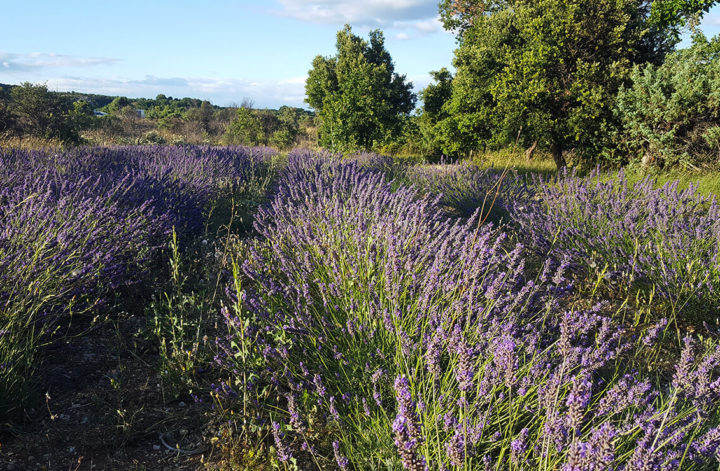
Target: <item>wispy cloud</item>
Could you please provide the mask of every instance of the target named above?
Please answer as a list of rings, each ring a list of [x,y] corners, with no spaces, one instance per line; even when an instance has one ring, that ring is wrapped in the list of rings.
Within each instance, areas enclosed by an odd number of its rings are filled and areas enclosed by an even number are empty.
[[[62,54],[33,52],[29,53],[15,53],[0,51],[0,72],[10,73],[17,72],[24,72],[43,69],[56,68],[82,68],[113,64],[119,61],[118,59],[95,57],[80,57]]]
[[[147,76],[140,79],[60,77],[47,79],[48,88],[60,91],[75,91],[111,95],[120,95],[134,97],[153,97],[161,93],[169,96],[207,99],[216,104],[223,105],[242,102],[245,97],[250,98],[260,107],[278,107],[284,105],[303,107],[305,76],[275,80],[229,79],[203,78],[187,78]]]
[[[702,20],[703,25],[712,26],[716,26],[714,27],[720,26],[720,14],[713,14],[705,17],[703,21]]]
[[[391,26],[394,29],[401,31],[395,35],[397,39],[409,39],[441,31],[443,31],[443,27],[439,16],[423,20],[411,21],[394,21]]]
[[[362,26],[401,29],[415,29],[415,35],[426,34],[437,31],[440,24],[436,18],[438,13],[437,0],[367,0],[360,2],[352,0],[277,0],[282,9],[276,13],[301,20],[326,24],[336,24],[340,25],[346,23]],[[410,39],[410,34],[400,32],[399,36],[404,35],[408,37],[399,39]]]

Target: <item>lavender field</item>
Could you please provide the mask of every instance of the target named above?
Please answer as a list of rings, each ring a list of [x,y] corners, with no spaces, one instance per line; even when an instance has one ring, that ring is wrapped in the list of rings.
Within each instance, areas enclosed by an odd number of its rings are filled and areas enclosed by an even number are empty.
[[[412,165],[374,154],[341,155],[297,149],[284,156],[265,148],[125,147],[81,149],[64,153],[0,151],[0,417],[7,450],[34,434],[31,423],[55,421],[46,393],[49,352],[97,335],[96,324],[137,326],[127,358],[141,357],[156,399],[131,414],[127,399],[114,415],[116,433],[132,451],[145,448],[176,457],[171,469],[624,470],[712,470],[720,467],[720,208],[714,197],[648,179],[631,185],[623,175],[559,173],[556,177],[532,177],[464,164]],[[67,469],[78,457],[51,452],[46,469]],[[74,445],[75,455],[108,453]],[[155,421],[140,419],[153,408],[161,412]],[[0,460],[22,469],[23,458]],[[124,367],[126,377],[142,374]]]

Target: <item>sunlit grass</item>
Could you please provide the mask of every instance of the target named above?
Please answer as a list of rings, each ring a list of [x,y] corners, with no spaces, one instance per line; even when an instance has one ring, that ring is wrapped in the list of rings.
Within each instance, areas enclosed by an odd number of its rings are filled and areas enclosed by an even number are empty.
[[[542,151],[536,151],[532,158],[528,160],[525,155],[525,151],[520,148],[508,148],[500,150],[483,152],[473,157],[472,162],[482,168],[487,168],[491,167],[500,168],[511,168],[522,174],[532,174],[551,175],[556,172],[556,167],[550,155]]]

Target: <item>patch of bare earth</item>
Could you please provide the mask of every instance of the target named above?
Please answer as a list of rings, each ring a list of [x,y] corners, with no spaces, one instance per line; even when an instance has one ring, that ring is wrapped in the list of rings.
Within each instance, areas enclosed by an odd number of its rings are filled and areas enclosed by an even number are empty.
[[[41,371],[38,399],[25,413],[25,421],[0,427],[0,469],[10,471],[42,470],[191,470],[204,468],[218,458],[204,438],[209,405],[188,400],[165,397],[157,367],[158,356],[139,339],[138,332],[145,327],[142,322],[131,317],[119,323],[107,323],[84,335],[67,340],[49,349]]]

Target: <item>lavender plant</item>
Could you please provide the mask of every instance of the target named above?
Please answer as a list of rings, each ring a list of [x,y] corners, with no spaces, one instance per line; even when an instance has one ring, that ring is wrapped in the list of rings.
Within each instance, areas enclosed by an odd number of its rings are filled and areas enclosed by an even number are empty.
[[[611,304],[599,303],[583,309],[562,307],[570,286],[564,275],[567,265],[548,260],[537,277],[528,278],[524,265],[525,251],[489,225],[478,226],[478,213],[466,220],[446,219],[439,210],[438,197],[422,196],[406,186],[394,191],[381,174],[360,168],[357,163],[305,156],[291,159],[272,203],[260,210],[255,225],[263,238],[254,242],[228,293],[234,302],[224,311],[228,332],[217,359],[228,375],[224,394],[241,399],[246,419],[260,426],[271,418],[279,459],[305,453],[317,467],[415,469],[717,469],[718,379],[718,345],[689,338],[670,380],[657,377],[637,362],[657,341],[658,326],[638,336],[623,325]]]
[[[357,152],[346,156],[347,159],[357,161],[361,168],[376,171],[383,173],[388,181],[393,180],[402,180],[407,174],[412,167],[409,162],[391,156],[383,155],[372,152]]]
[[[512,217],[527,244],[540,254],[550,254],[560,260],[565,259],[580,273],[594,279],[603,278],[612,282],[651,288],[680,306],[693,299],[698,300],[711,310],[717,310],[720,297],[720,208],[715,198],[699,195],[693,185],[681,191],[674,182],[655,189],[653,179],[648,178],[631,186],[621,171],[615,179],[601,180],[598,170],[585,179],[566,171],[551,182],[537,182],[537,197],[531,201],[520,201],[513,206]]]
[[[83,148],[61,153],[46,151],[0,151],[0,414],[19,409],[29,392],[41,345],[52,341],[56,332],[68,317],[109,305],[118,293],[145,279],[161,246],[166,243],[174,225],[189,234],[202,229],[206,214],[214,201],[245,182],[276,153],[268,149],[191,147],[125,147],[121,148]]]
[[[531,189],[516,172],[492,168],[482,169],[470,163],[452,164],[413,167],[409,170],[403,181],[410,185],[416,186],[419,190],[441,195],[440,203],[449,209],[450,214],[465,217],[471,216],[476,210],[480,210],[482,219],[497,221],[508,217],[508,211],[513,205],[530,199],[532,194]]]
[[[141,279],[166,228],[162,223],[164,219],[147,203],[131,208],[123,208],[113,196],[129,183],[123,179],[108,190],[96,181],[87,179],[56,185],[54,181],[31,178],[17,187],[4,189],[0,198],[0,327],[5,333],[0,339],[0,362],[4,366],[0,371],[2,389],[0,409],[5,410],[25,395],[23,391],[36,363],[34,359],[37,346],[46,341],[64,316],[81,313],[102,304],[113,291]]]

